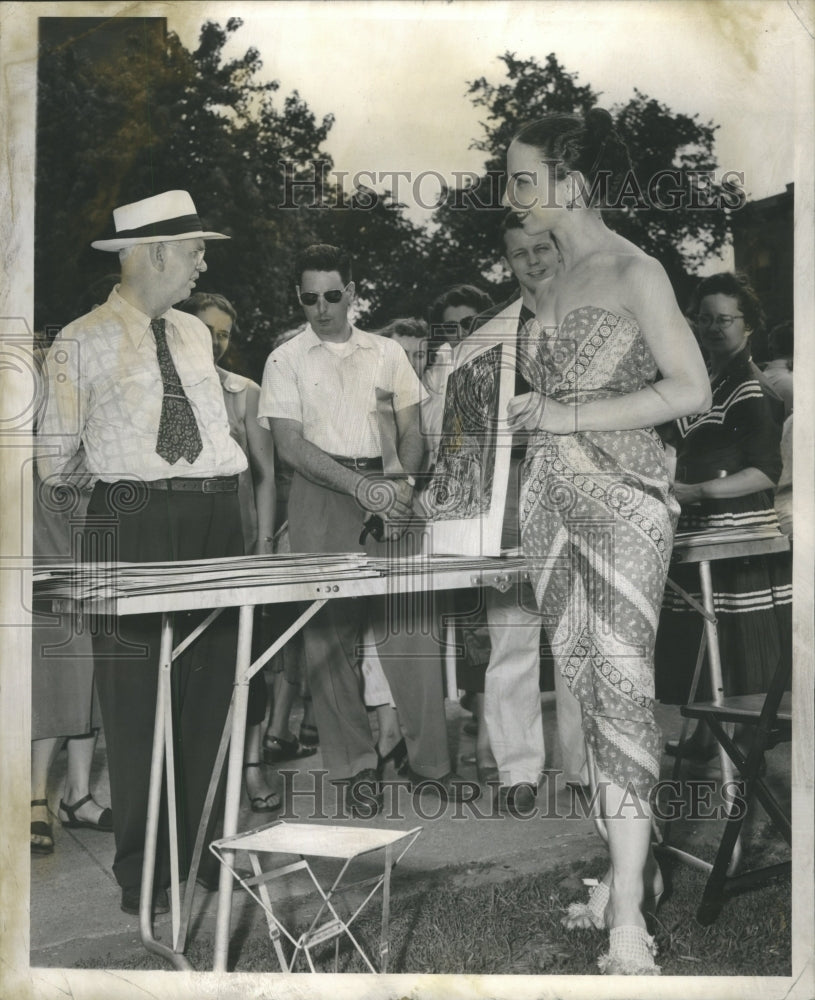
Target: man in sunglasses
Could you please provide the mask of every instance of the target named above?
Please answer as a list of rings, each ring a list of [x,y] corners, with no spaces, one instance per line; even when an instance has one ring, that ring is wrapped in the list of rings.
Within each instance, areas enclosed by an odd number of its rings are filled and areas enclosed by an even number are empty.
[[[296,260],[297,293],[308,323],[304,331],[274,351],[265,364],[258,415],[269,417],[279,455],[294,469],[288,508],[292,552],[367,552],[378,555],[407,555],[416,550],[416,528],[412,520],[413,474],[420,469],[424,448],[418,412],[423,390],[402,348],[392,340],[364,332],[348,321],[354,292],[349,255],[339,248],[321,243],[307,248]],[[397,600],[373,599],[332,599],[303,631],[308,675],[324,761],[333,779],[346,783],[345,802],[353,817],[370,818],[380,809],[378,759],[361,693],[358,665],[360,637],[366,620],[371,619],[380,657],[404,731],[414,790],[425,784],[444,798],[459,798],[466,787],[451,771],[447,745],[439,650],[431,601],[415,601],[409,617]],[[387,400],[402,474],[390,479],[383,472],[382,443],[376,410]],[[380,520],[379,539],[362,529],[374,513]]]

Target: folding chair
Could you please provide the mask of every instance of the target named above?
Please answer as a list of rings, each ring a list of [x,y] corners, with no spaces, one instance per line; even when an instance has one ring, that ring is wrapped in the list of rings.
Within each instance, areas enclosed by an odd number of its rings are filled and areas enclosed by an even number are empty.
[[[744,787],[743,795],[731,804],[724,832],[706,884],[697,915],[700,925],[709,925],[715,921],[727,898],[754,887],[791,870],[791,860],[732,874],[731,860],[751,804],[757,798],[773,824],[791,847],[791,822],[768,786],[765,777],[765,752],[778,744],[792,740],[791,697],[788,688],[791,676],[791,661],[789,639],[785,635],[778,664],[766,694],[723,697],[716,702],[694,703],[681,707],[681,714],[686,718],[701,720],[736,767]],[[726,724],[738,724],[752,730],[745,755],[725,728]]]
[[[415,841],[421,831],[421,826],[407,831],[355,826],[341,826],[275,821],[264,826],[213,842],[209,849],[266,912],[270,936],[281,970],[291,973],[300,954],[304,955],[311,973],[316,972],[310,950],[331,939],[335,941],[335,973],[338,967],[340,935],[347,937],[372,973],[377,971],[351,930],[351,926],[372,898],[382,889],[382,910],[379,955],[381,972],[386,973],[389,954],[389,918],[392,870]],[[275,912],[267,886],[269,882],[300,871],[307,873],[321,901],[316,915],[311,918],[308,929],[295,937]],[[385,852],[382,873],[347,884],[343,880],[353,860],[378,851]],[[308,858],[328,858],[343,861],[341,868],[328,885],[323,885]],[[370,889],[349,917],[343,918],[334,904],[338,897],[351,890]],[[243,877],[233,866],[234,851],[246,851],[252,866],[253,877]],[[264,870],[260,861],[260,856],[296,855],[300,860]],[[281,936],[286,938],[293,949],[290,958],[286,957]],[[329,918],[320,924],[327,911]]]

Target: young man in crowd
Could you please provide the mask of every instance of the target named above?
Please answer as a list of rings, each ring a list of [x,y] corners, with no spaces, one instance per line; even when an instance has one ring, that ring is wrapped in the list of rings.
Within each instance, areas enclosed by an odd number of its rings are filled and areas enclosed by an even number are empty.
[[[390,556],[415,552],[418,527],[412,518],[413,475],[421,468],[424,446],[420,430],[419,407],[423,389],[401,347],[395,341],[359,330],[348,320],[354,292],[349,255],[337,247],[321,244],[308,247],[296,260],[297,294],[308,323],[305,330],[272,353],[264,369],[259,416],[270,418],[278,454],[295,470],[289,498],[289,527],[292,552],[364,552]],[[412,602],[417,614],[409,620],[397,614],[403,603],[385,598],[331,599],[303,630],[309,683],[324,762],[333,779],[346,783],[345,802],[352,815],[367,819],[379,810],[377,755],[361,693],[358,663],[360,638],[367,615],[373,624],[379,655],[402,723],[414,788],[426,784],[444,798],[459,798],[467,786],[451,770],[447,744],[437,629],[430,601]],[[391,398],[401,476],[388,479],[384,469],[377,413],[377,390]],[[363,541],[363,525],[375,512],[383,526],[382,542],[370,535]]]
[[[484,717],[498,773],[487,773],[487,781],[499,780],[498,809],[515,815],[529,815],[534,808],[538,782],[546,762],[539,691],[541,620],[531,588],[525,583],[503,593],[486,587],[486,611],[491,649],[485,677]],[[454,370],[494,343],[511,344],[516,356],[514,396],[530,391],[529,366],[535,364],[534,339],[528,335],[535,318],[536,297],[545,295],[547,284],[558,267],[558,250],[548,235],[527,236],[516,216],[511,214],[502,223],[503,257],[518,283],[518,290],[506,301],[472,321],[470,335],[455,350],[449,370]],[[588,782],[579,705],[556,673],[558,728],[566,780],[578,785]],[[498,444],[512,449],[501,544],[504,549],[520,546],[519,506],[521,493],[521,467],[526,455],[526,437],[519,434]]]

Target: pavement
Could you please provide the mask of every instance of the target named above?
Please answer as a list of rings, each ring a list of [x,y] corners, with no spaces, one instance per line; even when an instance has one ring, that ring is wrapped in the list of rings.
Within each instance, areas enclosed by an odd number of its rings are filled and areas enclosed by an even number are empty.
[[[267,769],[267,776],[286,796],[283,812],[273,815],[252,813],[243,795],[238,829],[245,831],[276,819],[406,830],[421,827],[420,835],[394,872],[392,895],[416,891],[423,884],[444,877],[452,886],[477,884],[539,873],[605,854],[603,843],[561,774],[554,701],[542,695],[548,778],[540,787],[536,812],[527,819],[497,815],[487,794],[467,805],[442,804],[428,791],[417,801],[398,782],[388,787],[384,811],[373,821],[348,820],[336,809],[335,790],[325,778],[318,784],[314,775],[323,770],[321,754]],[[90,962],[113,968],[142,953],[137,918],[120,911],[120,892],[112,875],[113,835],[94,831],[65,829],[54,816],[55,853],[45,857],[32,857],[31,910],[31,966],[72,967]],[[233,899],[231,963],[239,959],[241,941],[268,935],[264,912],[246,892],[237,887]],[[282,915],[303,918],[314,910],[314,887],[303,871],[275,884],[273,895]],[[711,858],[722,827],[697,816],[674,824],[672,835],[676,845]],[[472,718],[455,702],[446,702],[450,750],[460,775],[475,782],[475,765],[460,760],[474,753],[474,739],[463,732],[463,723]],[[213,936],[217,894],[195,891],[189,941]],[[91,786],[97,801],[104,805],[110,803],[103,734],[95,755]],[[676,707],[657,706],[657,718],[666,739],[678,736],[681,720]],[[48,796],[52,807],[56,810],[65,773],[65,753],[59,755],[52,770]],[[772,750],[771,767],[789,775],[789,745]],[[170,915],[156,917],[155,935],[166,942],[170,936]],[[317,864],[319,877],[327,875],[331,862]],[[663,760],[663,777],[670,777],[671,757]],[[273,951],[269,946],[269,972],[277,969]],[[152,955],[156,969],[168,968],[162,959]],[[363,863],[361,875],[374,870]]]

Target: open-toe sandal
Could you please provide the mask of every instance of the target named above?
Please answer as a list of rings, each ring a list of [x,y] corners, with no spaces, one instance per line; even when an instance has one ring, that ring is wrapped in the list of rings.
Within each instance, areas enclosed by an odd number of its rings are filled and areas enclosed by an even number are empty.
[[[52,827],[50,823],[43,821],[31,821],[30,828],[31,842],[30,847],[31,853],[37,855],[48,855],[54,853],[54,844]],[[47,807],[47,799],[39,799],[35,800],[31,800],[31,807],[42,806]],[[34,837],[41,838],[46,842],[35,841]]]
[[[310,756],[316,753],[317,746],[310,747],[304,746],[296,739],[288,740],[267,734],[264,738],[262,754],[264,763],[269,764],[275,764],[289,760]]]
[[[319,733],[316,726],[304,723],[299,727],[298,739],[301,746],[304,750],[316,750],[319,745]]]
[[[657,951],[654,939],[642,927],[631,925],[623,925],[611,929],[609,933],[609,951],[598,958],[598,967],[603,974],[612,975],[661,975],[661,969],[654,961]]]
[[[249,799],[251,810],[256,813],[270,813],[278,811],[282,805],[282,801],[280,795],[274,791],[270,791],[264,795],[253,795],[250,793],[247,784],[247,796]],[[261,767],[260,762],[251,762],[244,764],[244,772],[248,769]]]
[[[76,813],[85,804],[93,801],[90,793],[71,805],[67,805],[61,798],[59,806],[59,817],[63,827],[75,829],[84,828],[104,832],[113,832],[113,816],[110,808],[103,808],[96,821],[83,820],[77,817]],[[66,818],[62,818],[64,813]]]
[[[607,882],[602,881],[589,888],[588,900],[584,903],[573,903],[569,905],[566,915],[562,918],[561,923],[568,929],[604,929],[606,925],[606,910],[610,897],[610,888]]]

